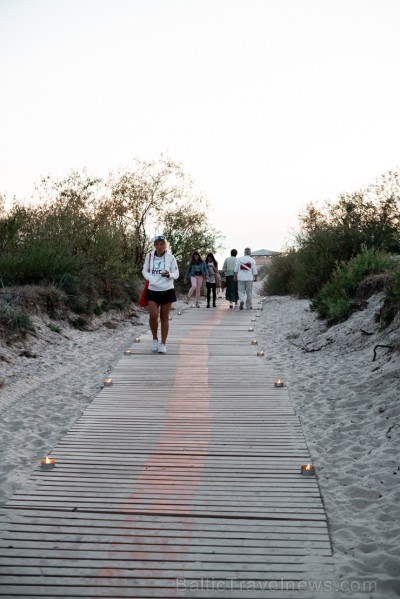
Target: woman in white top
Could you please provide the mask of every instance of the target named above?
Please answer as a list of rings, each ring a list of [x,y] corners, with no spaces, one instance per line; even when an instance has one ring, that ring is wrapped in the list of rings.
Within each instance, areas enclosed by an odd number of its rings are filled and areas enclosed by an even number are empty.
[[[179,275],[179,271],[175,257],[171,253],[167,251],[167,241],[165,235],[157,235],[154,240],[154,251],[148,253],[143,268],[142,273],[145,279],[149,280],[149,285],[146,294],[149,310],[149,323],[153,338],[151,351],[161,353],[167,353],[166,344],[169,328],[169,315],[173,302],[177,301],[174,286],[174,280],[178,279]],[[158,342],[158,320],[159,316],[161,324],[161,343]]]

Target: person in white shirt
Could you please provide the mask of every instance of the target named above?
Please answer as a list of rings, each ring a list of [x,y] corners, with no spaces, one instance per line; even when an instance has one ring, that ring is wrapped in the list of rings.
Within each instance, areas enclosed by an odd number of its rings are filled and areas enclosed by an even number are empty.
[[[245,248],[244,252],[244,256],[238,257],[234,269],[234,280],[238,281],[239,307],[242,311],[245,303],[247,309],[252,309],[252,300],[253,282],[257,281],[257,276],[258,274],[255,260],[251,256],[251,248]]]
[[[154,240],[154,251],[149,252],[144,263],[142,274],[149,282],[148,288],[146,294],[149,310],[149,324],[153,338],[152,345],[152,351],[163,354],[167,352],[166,344],[169,328],[169,315],[173,302],[177,301],[174,285],[174,280],[178,280],[179,272],[175,257],[167,250],[167,241],[165,235],[157,235]],[[158,342],[158,322],[159,316],[161,325],[161,343]]]

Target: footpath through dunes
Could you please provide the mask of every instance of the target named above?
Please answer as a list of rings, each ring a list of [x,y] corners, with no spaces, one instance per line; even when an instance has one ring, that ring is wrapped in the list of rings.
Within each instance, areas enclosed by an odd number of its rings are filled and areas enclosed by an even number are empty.
[[[2,512],[0,551],[0,596],[32,598],[122,597],[287,598],[329,597],[333,578],[331,546],[317,479],[300,475],[300,466],[311,461],[303,434],[285,387],[274,387],[275,376],[256,344],[259,310],[229,310],[227,303],[215,309],[173,310],[167,355],[152,354],[150,334],[142,335],[137,343],[132,340],[132,354],[123,354],[111,374],[113,385],[104,387],[52,453],[57,467],[46,472],[39,468],[32,474],[30,487],[14,494]]]

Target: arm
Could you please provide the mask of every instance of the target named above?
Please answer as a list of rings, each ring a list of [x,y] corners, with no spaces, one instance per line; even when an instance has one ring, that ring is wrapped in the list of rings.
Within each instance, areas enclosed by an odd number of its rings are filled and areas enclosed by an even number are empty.
[[[150,251],[146,256],[142,271],[142,274],[145,279],[149,281],[150,281],[149,263],[151,255]]]
[[[191,266],[190,261],[187,266],[187,268],[184,276],[184,280],[187,281],[190,277]]]
[[[253,263],[253,269],[254,281],[257,281],[258,276],[258,272],[257,268],[256,263],[253,258],[254,265]]]
[[[236,280],[237,279],[237,275],[239,267],[239,259],[237,258],[235,263],[234,270],[234,280]]]
[[[179,278],[179,271],[178,266],[176,260],[174,256],[172,256],[171,266],[171,270],[169,272],[169,278],[176,280]]]

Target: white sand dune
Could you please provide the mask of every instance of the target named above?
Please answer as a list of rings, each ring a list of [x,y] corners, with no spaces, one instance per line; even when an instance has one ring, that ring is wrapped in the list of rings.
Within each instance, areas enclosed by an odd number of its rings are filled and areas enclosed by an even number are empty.
[[[266,356],[276,369],[276,374],[285,380],[289,388],[291,399],[300,419],[313,461],[317,469],[319,482],[328,517],[338,575],[346,581],[354,581],[352,589],[362,588],[362,581],[376,580],[377,590],[373,593],[353,593],[349,596],[385,598],[400,596],[400,471],[399,448],[400,380],[400,354],[384,348],[377,348],[374,362],[374,346],[399,344],[398,322],[383,332],[374,317],[383,300],[380,294],[371,297],[365,310],[356,313],[346,322],[329,328],[310,311],[308,301],[284,297],[272,297],[265,300],[260,335],[265,342]]]
[[[369,299],[366,310],[356,313],[346,322],[328,329],[309,309],[308,301],[285,297],[270,297],[263,302],[261,316],[256,323],[260,345],[264,347],[267,360],[288,386],[293,405],[300,419],[316,469],[328,517],[339,580],[352,585],[349,593],[338,593],[337,597],[389,599],[400,596],[400,472],[399,449],[400,377],[399,353],[380,347],[373,362],[374,346],[399,343],[398,322],[383,332],[373,318],[383,298],[378,294]],[[136,315],[109,314],[95,320],[92,332],[82,332],[59,323],[63,336],[49,330],[46,319],[34,318],[38,334],[11,346],[0,343],[0,435],[1,464],[0,468],[1,504],[25,483],[30,473],[45,453],[50,452],[98,392],[103,380],[134,336],[148,330],[146,312],[139,309]],[[376,581],[377,589],[371,592],[362,592],[362,584],[368,581]]]

